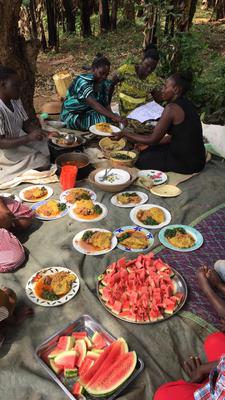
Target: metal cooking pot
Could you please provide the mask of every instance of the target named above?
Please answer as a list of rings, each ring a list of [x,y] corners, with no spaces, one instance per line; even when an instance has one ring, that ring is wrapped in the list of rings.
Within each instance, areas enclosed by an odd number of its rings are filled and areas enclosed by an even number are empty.
[[[81,180],[86,178],[93,169],[93,168],[90,163],[88,156],[87,156],[82,153],[74,152],[69,153],[63,154],[56,158],[55,162],[57,166],[57,173],[60,175],[61,170],[62,166],[67,165],[77,165],[78,167],[78,171],[77,180]]]
[[[69,153],[83,151],[84,147],[83,147],[86,142],[86,140],[82,137],[77,137],[77,141],[74,143],[74,147],[65,148],[53,143],[50,139],[48,142],[48,144],[50,155],[50,161],[51,163],[55,163],[56,158],[57,158],[61,155]]]

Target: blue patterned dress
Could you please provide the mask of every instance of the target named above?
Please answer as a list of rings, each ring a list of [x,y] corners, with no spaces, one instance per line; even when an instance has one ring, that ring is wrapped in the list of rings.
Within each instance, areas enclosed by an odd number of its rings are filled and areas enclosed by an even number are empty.
[[[93,125],[100,122],[110,122],[110,119],[100,114],[92,108],[86,103],[86,99],[90,96],[92,97],[103,106],[106,107],[109,105],[109,100],[108,95],[111,84],[111,80],[105,80],[99,83],[98,88],[98,92],[94,90],[94,74],[83,74],[76,77],[67,91],[66,97],[63,104],[61,113],[60,117],[63,122],[66,122],[67,128],[74,129],[82,130],[86,131]]]

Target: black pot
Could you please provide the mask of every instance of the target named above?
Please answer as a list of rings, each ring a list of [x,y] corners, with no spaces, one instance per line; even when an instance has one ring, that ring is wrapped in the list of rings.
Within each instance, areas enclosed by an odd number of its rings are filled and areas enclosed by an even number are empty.
[[[82,153],[76,152],[69,153],[63,154],[56,158],[55,162],[57,166],[57,174],[60,175],[62,166],[67,165],[77,165],[78,167],[78,171],[77,180],[81,180],[87,178],[90,172],[94,169],[90,163],[88,156]],[[81,166],[78,165],[81,164]]]
[[[86,141],[85,139],[81,137],[77,137],[77,141],[74,147],[71,148],[71,147],[66,148],[58,146],[57,144],[52,143],[51,139],[50,141],[49,139],[48,144],[50,155],[50,162],[54,164],[56,159],[61,155],[70,153],[75,152],[82,152],[84,149],[84,147],[83,147]]]

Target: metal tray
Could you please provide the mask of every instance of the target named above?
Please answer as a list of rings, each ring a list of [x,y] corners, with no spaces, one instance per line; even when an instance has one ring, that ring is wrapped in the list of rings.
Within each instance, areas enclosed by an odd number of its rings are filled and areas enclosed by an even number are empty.
[[[121,317],[108,308],[105,304],[104,300],[102,300],[101,295],[99,291],[99,287],[101,283],[101,281],[97,281],[97,295],[99,300],[106,310],[112,315],[117,318],[126,322],[141,325],[152,324],[161,323],[166,320],[172,317],[181,310],[181,309],[184,305],[187,299],[188,289],[187,290],[187,285],[184,279],[181,274],[174,269],[174,268],[170,267],[174,273],[174,275],[173,279],[176,283],[178,291],[183,293],[184,295],[183,299],[175,311],[172,315],[166,315],[162,320],[154,321],[138,322],[134,321],[130,321],[122,317]],[[106,270],[102,273],[104,274]]]
[[[71,386],[70,388],[71,383],[63,377],[58,377],[54,372],[49,366],[45,360],[47,360],[47,356],[56,345],[60,336],[67,335],[71,335],[72,332],[87,331],[88,335],[92,336],[95,331],[102,332],[108,345],[117,339],[112,335],[101,325],[90,316],[88,315],[83,315],[59,331],[55,333],[47,339],[40,345],[36,349],[35,356],[38,361],[43,367],[51,377],[61,388],[67,395],[71,400],[77,400],[80,398],[90,400],[95,400],[99,398],[102,400],[112,400],[118,397],[121,392],[140,374],[144,367],[144,362],[139,358],[137,358],[137,363],[134,371],[130,378],[126,381],[112,394],[108,396],[94,397],[85,392],[85,395],[81,395],[80,397],[76,397],[70,392]],[[73,379],[72,384],[75,383]]]

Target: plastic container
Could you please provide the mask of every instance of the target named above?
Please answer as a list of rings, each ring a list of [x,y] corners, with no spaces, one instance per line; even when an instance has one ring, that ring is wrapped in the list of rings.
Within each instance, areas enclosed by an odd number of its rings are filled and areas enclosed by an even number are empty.
[[[66,165],[62,167],[60,177],[60,183],[62,187],[63,191],[70,189],[75,187],[76,183],[76,179],[78,171],[78,167],[71,165]]]
[[[66,94],[66,92],[68,88],[72,82],[73,78],[71,74],[70,73],[66,71],[61,71],[63,72],[56,73],[53,77],[54,82],[56,87],[57,93],[58,93],[60,97],[64,98]]]

